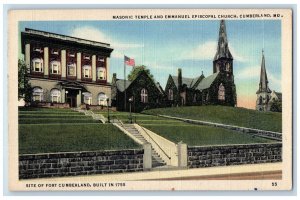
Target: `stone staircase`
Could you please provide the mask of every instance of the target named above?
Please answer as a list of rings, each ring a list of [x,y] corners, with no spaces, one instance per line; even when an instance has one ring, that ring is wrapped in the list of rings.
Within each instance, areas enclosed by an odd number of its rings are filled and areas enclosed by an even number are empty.
[[[133,124],[125,124],[117,123],[121,126],[127,131],[133,135],[136,138],[143,144],[148,143],[148,142],[140,133],[134,126]],[[152,166],[153,168],[165,166],[166,164],[156,151],[155,151],[153,147],[152,148]]]

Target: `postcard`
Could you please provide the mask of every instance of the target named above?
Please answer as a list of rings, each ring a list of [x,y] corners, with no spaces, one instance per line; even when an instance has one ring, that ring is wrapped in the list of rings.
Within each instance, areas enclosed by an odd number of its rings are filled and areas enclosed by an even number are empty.
[[[70,9],[66,10],[13,10],[9,11],[8,36],[8,77],[9,157],[9,190],[14,191],[124,191],[225,190],[291,190],[292,182],[292,11],[288,9]]]

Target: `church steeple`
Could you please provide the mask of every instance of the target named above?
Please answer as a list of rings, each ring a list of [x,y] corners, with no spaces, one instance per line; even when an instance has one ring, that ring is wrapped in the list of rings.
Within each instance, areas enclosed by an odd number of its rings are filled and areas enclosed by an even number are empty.
[[[259,88],[257,92],[257,94],[263,92],[271,93],[271,91],[268,86],[268,81],[267,74],[266,70],[265,63],[264,51],[262,49],[262,53],[261,70],[260,77]]]
[[[219,35],[217,51],[215,55],[214,60],[215,61],[221,58],[233,59],[232,54],[230,52],[228,45],[227,34],[226,29],[225,20],[221,20],[220,24]]]

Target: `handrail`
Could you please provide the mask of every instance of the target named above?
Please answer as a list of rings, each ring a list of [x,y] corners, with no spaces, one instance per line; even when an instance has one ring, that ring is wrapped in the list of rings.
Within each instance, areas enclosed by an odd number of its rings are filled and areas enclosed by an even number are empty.
[[[142,126],[138,124],[142,129],[149,137],[159,148],[167,157],[170,161],[171,159],[171,157],[167,155],[167,153],[161,148],[159,144],[157,144],[157,143],[147,132],[143,127],[144,126]]]

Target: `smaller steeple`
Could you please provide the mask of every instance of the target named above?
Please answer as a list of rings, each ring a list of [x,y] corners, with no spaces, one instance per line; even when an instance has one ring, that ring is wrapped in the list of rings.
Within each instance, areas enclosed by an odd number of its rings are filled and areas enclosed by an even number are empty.
[[[268,81],[266,69],[265,64],[265,60],[264,51],[262,48],[262,53],[261,70],[260,77],[259,88],[257,92],[257,94],[263,92],[271,93],[271,91],[268,86]]]

